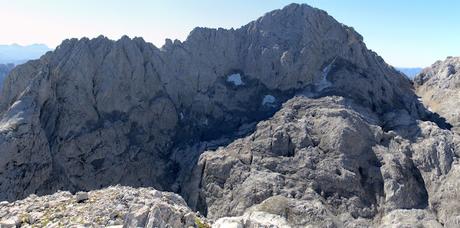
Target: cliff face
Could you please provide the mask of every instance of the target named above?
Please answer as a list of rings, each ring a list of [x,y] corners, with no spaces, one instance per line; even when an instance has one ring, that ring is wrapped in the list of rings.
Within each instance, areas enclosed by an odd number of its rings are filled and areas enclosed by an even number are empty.
[[[410,83],[373,53],[366,49],[361,37],[350,28],[338,23],[324,12],[302,5],[290,5],[284,9],[275,11],[237,30],[195,28],[184,43],[167,43],[160,50],[139,38],[132,40],[126,37],[116,42],[103,38],[64,41],[55,51],[15,69],[6,81],[0,102],[2,135],[0,139],[4,159],[0,165],[2,184],[2,199],[16,199],[34,192],[47,193],[61,188],[70,190],[91,189],[118,183],[136,186],[153,186],[161,189],[178,190],[176,180],[185,156],[196,157],[189,148],[197,143],[214,140],[233,133],[241,126],[268,117],[287,99],[296,93],[303,93],[313,96],[336,93],[355,98],[359,102],[379,113],[395,108],[404,108],[417,115],[414,95],[410,91]],[[241,80],[241,84],[231,80],[230,75]],[[182,148],[188,148],[184,156]]]
[[[449,57],[443,61],[438,61],[431,66],[425,69],[414,79],[418,95],[422,98],[423,103],[429,108],[447,119],[449,123],[453,125],[455,131],[460,132],[460,57]]]
[[[3,81],[9,72],[14,68],[14,64],[0,64],[0,92],[3,84]]]
[[[6,80],[0,99],[0,199],[15,200],[31,194],[48,194],[60,189],[74,191],[95,189],[115,184],[134,186],[148,186],[177,192],[184,196],[190,205],[213,218],[241,215],[251,209],[291,219],[290,224],[326,223],[337,224],[367,224],[380,223],[379,214],[401,209],[420,209],[422,213],[445,222],[456,211],[444,209],[455,205],[434,200],[448,197],[456,202],[458,192],[447,196],[436,193],[456,178],[452,166],[458,155],[457,141],[441,118],[427,111],[414,94],[411,82],[366,47],[361,36],[351,28],[339,23],[323,11],[304,5],[292,4],[280,10],[276,10],[236,30],[196,28],[192,31],[185,42],[169,41],[160,49],[138,38],[132,39],[125,37],[115,42],[102,37],[94,39],[66,40],[54,51],[14,69]],[[277,199],[293,211],[281,212],[262,208]],[[200,153],[227,145],[214,152]],[[317,206],[307,215],[312,202]],[[446,182],[438,182],[440,177],[446,178]],[[435,216],[430,210],[438,210]]]
[[[296,97],[283,104],[283,108],[267,121],[260,122],[252,134],[215,151],[209,151],[202,154],[187,189],[192,189],[185,195],[192,207],[196,207],[213,219],[256,211],[269,213],[286,218],[289,224],[302,227],[308,225],[340,227],[374,227],[379,225],[392,227],[404,224],[411,226],[428,222],[436,227],[447,223],[448,227],[456,225],[459,213],[458,200],[460,196],[458,177],[460,168],[458,160],[460,150],[459,137],[450,131],[441,129],[431,122],[424,122],[411,118],[405,110],[387,114],[384,121],[398,128],[387,131],[377,114],[347,98],[329,96],[316,99]]]

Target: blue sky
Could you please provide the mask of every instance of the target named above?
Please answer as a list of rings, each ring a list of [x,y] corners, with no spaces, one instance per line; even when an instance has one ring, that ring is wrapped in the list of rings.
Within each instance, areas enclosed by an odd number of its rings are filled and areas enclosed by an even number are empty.
[[[392,65],[405,67],[426,66],[449,55],[456,56],[460,55],[460,1],[421,0],[415,1],[390,0],[380,1],[358,0],[312,0],[296,1],[274,0],[234,0],[228,1],[216,0],[93,0],[0,0],[0,18],[2,22],[2,34],[0,38],[0,44],[18,43],[22,44],[43,43],[55,48],[64,38],[97,37],[100,33],[116,40],[123,35],[140,36],[158,46],[163,44],[165,38],[184,40],[192,29],[197,26],[210,27],[237,28],[273,9],[281,8],[291,2],[306,3],[326,11],[339,21],[353,27],[363,36],[368,48],[373,49]]]

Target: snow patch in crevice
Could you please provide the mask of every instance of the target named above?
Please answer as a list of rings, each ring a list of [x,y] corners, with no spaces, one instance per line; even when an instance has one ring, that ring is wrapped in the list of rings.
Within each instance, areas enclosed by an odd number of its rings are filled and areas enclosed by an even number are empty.
[[[274,107],[275,105],[274,103],[276,102],[276,98],[272,95],[268,94],[269,95],[265,95],[262,101],[262,105],[265,106]]]
[[[332,66],[336,60],[336,58],[335,58],[324,68],[323,68],[322,72],[322,76],[320,81],[315,84],[316,88],[317,91],[319,92],[331,86],[332,86],[332,84],[331,82],[327,80],[327,77],[332,67]]]
[[[235,86],[239,86],[244,85],[244,82],[242,81],[241,74],[237,73],[233,74],[232,74],[227,77],[227,82],[229,82],[235,85]]]
[[[26,110],[31,106],[31,99],[22,99],[24,100],[19,100],[14,102],[11,106],[4,114],[2,119],[0,119],[0,133],[17,129],[19,126],[27,124],[26,123],[26,118],[30,120],[31,116]]]

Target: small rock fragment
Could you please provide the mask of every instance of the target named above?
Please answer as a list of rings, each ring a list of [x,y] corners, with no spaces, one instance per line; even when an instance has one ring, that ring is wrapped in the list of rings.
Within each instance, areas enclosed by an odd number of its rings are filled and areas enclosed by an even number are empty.
[[[88,200],[88,193],[86,192],[78,192],[75,194],[75,198],[77,202],[77,203],[81,203],[87,200]]]

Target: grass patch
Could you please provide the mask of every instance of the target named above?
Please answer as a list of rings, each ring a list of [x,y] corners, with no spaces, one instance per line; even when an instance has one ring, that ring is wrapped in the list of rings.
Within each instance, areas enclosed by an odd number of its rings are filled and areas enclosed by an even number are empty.
[[[196,217],[195,218],[195,224],[196,224],[198,228],[210,228],[212,227],[208,224],[202,221],[200,218]]]

